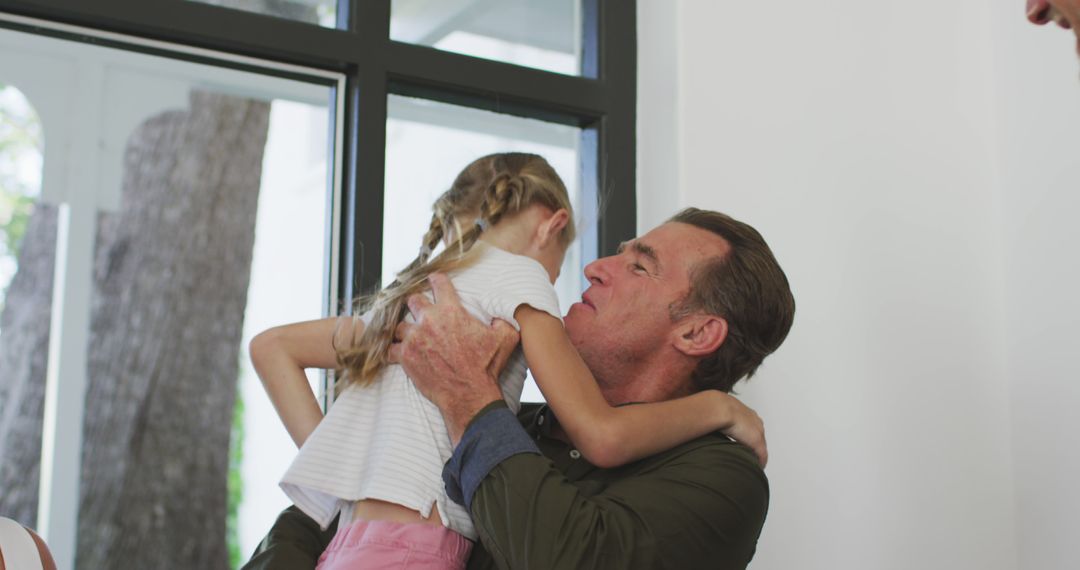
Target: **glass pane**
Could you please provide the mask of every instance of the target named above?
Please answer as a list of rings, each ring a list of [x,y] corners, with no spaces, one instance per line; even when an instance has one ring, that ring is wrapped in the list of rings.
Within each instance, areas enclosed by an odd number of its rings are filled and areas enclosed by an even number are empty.
[[[336,27],[336,14],[337,0],[188,0],[202,3],[215,5],[272,16],[314,24],[324,27],[332,28]]]
[[[19,267],[18,259],[29,222],[34,216],[36,202],[40,193],[44,148],[44,142],[41,123],[31,103],[16,86],[0,83],[0,313],[5,305],[6,292]],[[4,325],[0,321],[0,335]]]
[[[579,167],[579,128],[527,119],[425,100],[391,95],[388,102],[383,262],[382,271],[384,286],[392,281],[395,274],[415,258],[430,221],[432,202],[449,187],[462,168],[477,158],[491,153],[515,151],[534,153],[545,157],[564,180],[575,208],[579,236],[583,227]],[[563,311],[580,298],[583,281],[581,270],[582,248],[580,239],[572,244],[566,256],[556,287]],[[530,379],[522,396],[524,401],[539,401],[543,398]]]
[[[83,306],[66,306],[59,322],[82,310],[89,318],[88,328],[78,332],[86,347],[86,377],[77,548],[78,567],[94,568],[237,567],[247,558],[287,501],[277,484],[295,450],[250,365],[246,347],[253,335],[273,325],[324,317],[329,301],[327,272],[332,139],[329,87],[8,31],[0,30],[0,83],[18,85],[36,109],[50,153],[34,159],[32,146],[9,151],[10,129],[0,126],[0,180],[13,171],[24,187],[34,171],[45,171],[40,200],[53,210],[66,204],[68,235],[54,223],[35,245],[27,228],[22,247],[44,250],[81,228],[90,228],[85,255],[70,247],[60,275],[67,287],[90,292]],[[26,524],[35,525],[42,418],[40,405],[14,401],[10,391],[0,394],[0,429],[6,429],[11,411],[22,407],[36,411],[37,457],[11,458],[5,449],[0,480],[0,514],[32,512]],[[48,334],[48,292],[14,300],[22,264],[9,290],[7,309],[41,313]],[[27,114],[0,90],[1,126]],[[10,335],[5,319],[0,340],[0,391],[9,378],[2,356]],[[0,271],[11,273],[11,262],[0,251]],[[0,191],[0,215],[12,193]],[[17,510],[10,506],[12,496],[23,498]],[[53,278],[52,261],[43,276]]]
[[[237,500],[238,552],[231,560],[246,560],[282,509],[291,504],[277,484],[294,457],[295,446],[270,403],[245,350],[253,336],[273,326],[323,317],[327,303],[326,246],[330,219],[327,210],[327,183],[331,167],[328,161],[329,119],[327,107],[275,98],[271,104],[267,137],[263,155],[249,288],[244,315],[238,409],[234,419],[243,430],[232,438],[233,459],[238,462],[242,494]],[[321,390],[322,374],[308,370],[309,383],[318,394]]]
[[[571,75],[580,75],[582,24],[580,0],[392,0],[391,39],[433,47],[448,51]]]
[[[0,458],[0,514],[26,524],[34,523],[37,504],[38,460],[42,439],[41,409],[44,398],[56,246],[57,208],[40,201],[45,144],[42,125],[36,106],[19,87],[26,88],[21,78],[6,76],[0,71]],[[31,483],[24,485],[5,484],[15,480]]]

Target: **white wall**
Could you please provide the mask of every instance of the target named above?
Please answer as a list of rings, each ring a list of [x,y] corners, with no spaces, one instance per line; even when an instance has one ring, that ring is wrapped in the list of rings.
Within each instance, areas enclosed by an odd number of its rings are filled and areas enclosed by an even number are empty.
[[[998,109],[1001,127],[1004,256],[1006,260],[1008,374],[1012,381],[1012,396],[1017,542],[1022,570],[1069,569],[1080,567],[1080,487],[1080,362],[1076,358],[1080,341],[1080,260],[1077,250],[1080,238],[1080,80],[1073,35],[1056,30],[1037,29],[1000,8],[995,15]]]
[[[653,228],[671,215],[675,209],[680,188],[681,157],[679,131],[681,123],[679,111],[681,107],[678,101],[680,69],[683,63],[677,33],[681,3],[661,0],[638,0],[638,104],[637,217],[639,228]]]
[[[766,3],[639,0],[639,220],[644,230],[686,204],[718,209],[750,222],[766,236],[790,276],[799,306],[795,326],[785,345],[742,392],[769,423],[773,501],[754,569],[1008,569],[1075,568],[1080,512],[1079,420],[1063,418],[1080,400],[1078,364],[1069,358],[1078,337],[1080,258],[1068,252],[1080,234],[1070,216],[1080,212],[1080,139],[1078,64],[1064,32],[1025,28],[1020,0],[913,0],[894,2],[776,0]]]

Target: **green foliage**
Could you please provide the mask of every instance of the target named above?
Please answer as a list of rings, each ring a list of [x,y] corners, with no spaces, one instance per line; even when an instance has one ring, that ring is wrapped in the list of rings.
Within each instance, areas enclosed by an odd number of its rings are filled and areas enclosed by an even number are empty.
[[[239,568],[245,560],[244,554],[241,550],[239,540],[238,517],[239,507],[243,499],[243,482],[241,470],[243,459],[244,429],[244,403],[238,382],[236,401],[233,415],[230,442],[229,461],[227,477],[227,545],[231,568]]]
[[[8,191],[2,184],[0,179],[0,255],[17,256],[20,249],[33,208],[34,202],[33,198]]]
[[[12,262],[17,259],[33,208],[38,190],[35,183],[27,177],[27,165],[42,164],[43,142],[41,124],[33,109],[18,90],[13,87],[0,83],[0,261]],[[7,284],[6,275],[0,275],[0,310],[2,310]]]

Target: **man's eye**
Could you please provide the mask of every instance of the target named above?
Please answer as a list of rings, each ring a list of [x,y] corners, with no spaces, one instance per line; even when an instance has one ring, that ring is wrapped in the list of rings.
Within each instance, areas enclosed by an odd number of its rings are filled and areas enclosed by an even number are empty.
[[[634,263],[633,262],[632,267],[635,271],[640,271],[647,272],[646,268],[642,265],[638,263]]]

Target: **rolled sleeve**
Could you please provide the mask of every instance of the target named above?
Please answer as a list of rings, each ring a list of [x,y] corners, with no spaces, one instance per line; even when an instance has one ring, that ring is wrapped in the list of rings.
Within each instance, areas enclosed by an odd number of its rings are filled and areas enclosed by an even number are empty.
[[[448,497],[470,510],[473,497],[480,484],[495,467],[510,457],[520,454],[531,454],[540,455],[539,449],[522,427],[514,413],[500,400],[483,408],[470,423],[443,470],[443,477]]]

